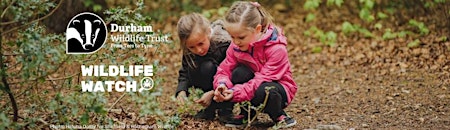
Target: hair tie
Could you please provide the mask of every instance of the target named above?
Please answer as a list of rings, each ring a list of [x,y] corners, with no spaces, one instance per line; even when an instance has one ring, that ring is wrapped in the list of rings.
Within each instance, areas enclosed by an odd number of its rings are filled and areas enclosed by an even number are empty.
[[[258,7],[262,6],[257,2],[250,2],[253,6]]]

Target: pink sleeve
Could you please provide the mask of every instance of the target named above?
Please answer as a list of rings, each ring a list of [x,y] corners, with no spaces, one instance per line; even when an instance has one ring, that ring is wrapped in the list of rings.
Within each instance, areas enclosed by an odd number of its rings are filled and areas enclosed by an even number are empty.
[[[289,68],[289,64],[287,51],[284,45],[277,45],[277,46],[273,46],[265,55],[267,56],[267,61],[263,66],[263,67],[260,72],[255,72],[255,77],[248,82],[247,82],[243,84],[238,84],[233,87],[234,92],[233,93],[233,97],[232,101],[235,102],[250,101],[253,97],[255,92],[260,85],[264,82],[270,82],[280,80],[285,73],[288,72]]]
[[[232,88],[233,86],[233,84],[230,79],[231,79],[231,75],[232,71],[236,66],[237,63],[236,58],[234,55],[234,51],[232,45],[230,45],[227,50],[226,53],[226,57],[221,63],[217,69],[216,75],[214,77],[213,86],[215,90],[220,84],[224,84],[228,87],[226,88]]]

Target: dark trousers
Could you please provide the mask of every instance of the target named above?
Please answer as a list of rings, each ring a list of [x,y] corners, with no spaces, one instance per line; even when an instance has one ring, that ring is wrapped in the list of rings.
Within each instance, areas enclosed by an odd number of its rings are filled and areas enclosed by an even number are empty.
[[[198,68],[191,72],[189,76],[191,79],[190,78],[191,84],[195,87],[193,88],[198,88],[204,91],[205,93],[209,91],[213,90],[213,80],[214,76],[216,73],[218,65],[214,63],[215,62],[208,60],[206,60],[199,64]],[[234,103],[230,102],[225,102],[219,103],[213,100],[212,99],[210,106],[209,106],[204,110],[208,112],[213,112],[217,109],[219,109],[219,115],[227,115],[232,114],[232,110],[234,105]]]
[[[267,92],[269,93],[268,98],[268,99],[265,106],[266,106],[263,110],[263,112],[269,114],[270,118],[274,121],[278,121],[276,120],[279,116],[283,115],[287,115],[283,109],[287,106],[287,96],[283,86],[277,82],[275,81],[273,82],[265,82],[260,85],[254,94],[253,98],[250,102],[253,106],[257,107],[264,103],[264,100],[266,96],[266,91],[265,91],[267,87],[273,87]],[[254,74],[251,69],[244,65],[239,65],[233,70],[232,74],[232,78],[231,80],[233,84],[241,84],[247,82],[252,79],[254,78]],[[245,109],[241,107],[241,115],[243,115],[247,118],[248,111],[244,111],[249,107],[245,106],[244,105]],[[256,112],[253,110],[251,110],[251,117],[255,116]]]

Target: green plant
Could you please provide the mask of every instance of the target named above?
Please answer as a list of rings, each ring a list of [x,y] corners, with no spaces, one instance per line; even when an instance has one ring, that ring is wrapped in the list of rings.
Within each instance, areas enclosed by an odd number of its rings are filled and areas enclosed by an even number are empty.
[[[334,4],[339,7],[341,7],[344,2],[344,0],[327,0],[327,5],[329,6]]]
[[[348,36],[349,35],[353,34],[357,32],[361,34],[365,37],[374,37],[374,35],[368,30],[364,28],[363,28],[359,25],[354,25],[349,22],[345,21],[341,26],[342,26],[342,32],[346,35]]]
[[[397,34],[392,32],[391,29],[386,29],[384,35],[383,33],[382,39],[385,40],[393,39],[397,37]]]
[[[416,47],[420,45],[420,41],[417,39],[413,41],[408,43],[407,47],[412,48]]]
[[[315,15],[311,13],[308,13],[306,17],[305,22],[309,22],[314,20],[315,19]]]
[[[204,14],[202,15],[209,19],[213,17],[216,13],[218,16],[219,17],[221,17],[225,15],[226,11],[228,11],[229,8],[227,7],[221,7],[217,9],[215,9],[203,10],[202,14]]]
[[[420,35],[427,35],[429,34],[429,30],[426,25],[422,22],[419,22],[413,19],[410,19],[408,23],[412,26],[417,27],[419,30]]]
[[[84,6],[87,7],[91,7],[92,5],[92,9],[94,12],[98,12],[101,11],[103,7],[101,5],[97,4],[92,0],[87,0],[83,1]]]
[[[321,0],[308,0],[304,3],[303,8],[306,10],[313,10],[319,7],[319,6],[321,2]]]
[[[262,112],[265,108],[267,104],[270,89],[276,88],[274,86],[270,86],[265,88],[265,95],[263,103],[256,107],[253,105],[248,101],[239,103],[239,106],[241,106],[241,111],[247,111],[248,115],[246,120],[242,120],[244,121],[243,123],[248,125],[244,128],[247,129],[251,126],[252,122],[256,119],[258,114]],[[254,116],[252,118],[251,115],[251,111],[255,111],[256,112]]]
[[[359,0],[359,2],[363,4],[362,7],[362,8],[359,13],[359,17],[367,22],[369,22],[369,23],[375,20],[375,18],[372,14],[371,11],[373,8],[375,4],[373,0]]]
[[[313,46],[312,51],[314,53],[318,53],[322,52],[322,47],[316,47],[318,46],[314,47]]]
[[[377,15],[378,18],[381,19],[385,19],[389,17],[388,15],[382,12],[378,12]]]
[[[177,115],[184,115],[186,114],[192,116],[196,114],[196,113],[204,107],[194,101],[201,98],[202,97],[204,93],[201,89],[192,87],[191,86],[188,90],[189,94],[188,98],[187,96],[184,103],[182,106],[177,107]],[[176,102],[177,101],[174,96],[173,98],[172,96],[172,101]]]
[[[157,74],[164,71],[165,67],[158,64],[158,61],[152,62],[142,55],[112,48],[104,48],[95,53],[87,55],[65,55],[65,40],[63,34],[53,34],[46,32],[45,27],[38,23],[53,13],[63,3],[45,2],[37,0],[30,1],[1,1],[2,12],[0,16],[2,20],[0,30],[0,56],[1,78],[0,89],[2,93],[6,93],[10,100],[6,102],[1,102],[0,112],[0,129],[43,129],[52,124],[71,125],[94,124],[116,124],[107,113],[124,97],[128,96],[126,102],[131,106],[138,109],[139,115],[146,116],[163,120],[164,114],[160,109],[157,101],[163,89],[159,86],[163,80]],[[89,65],[96,64],[130,65],[149,64],[154,64],[154,89],[138,93],[125,93],[110,106],[110,99],[116,95],[111,93],[85,93],[81,92],[80,80],[92,80],[96,81],[113,80],[119,80],[118,77],[81,77],[79,68],[81,64]],[[113,22],[123,24],[133,23],[138,24],[146,24],[150,22],[150,18],[142,14],[144,7],[143,0],[137,2],[137,9],[121,8],[113,8],[106,11],[106,23]],[[123,77],[129,80],[137,80],[143,77]],[[154,35],[167,35],[156,31]],[[126,59],[116,60],[117,57],[127,57]],[[15,98],[23,99],[17,102]],[[12,118],[7,118],[12,113]]]
[[[313,36],[311,37],[317,38],[323,43],[329,46],[334,46],[336,42],[337,36],[337,34],[336,33],[332,31],[327,31],[329,32],[325,33],[321,30],[314,26],[304,32],[304,35],[309,36]]]
[[[448,37],[447,36],[443,36],[439,38],[439,41],[442,42],[448,41]]]

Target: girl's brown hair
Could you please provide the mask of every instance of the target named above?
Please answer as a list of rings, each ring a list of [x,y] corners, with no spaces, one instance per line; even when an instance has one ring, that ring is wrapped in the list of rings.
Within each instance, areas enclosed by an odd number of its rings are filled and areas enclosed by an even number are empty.
[[[228,11],[225,16],[225,21],[228,23],[238,23],[247,27],[254,29],[259,24],[263,25],[262,26],[262,32],[266,31],[267,28],[269,24],[272,24],[272,18],[270,14],[262,7],[261,7],[259,3],[255,2],[243,1],[235,1]]]
[[[210,23],[206,18],[201,15],[197,13],[193,13],[181,17],[178,22],[177,25],[178,35],[180,42],[180,46],[182,47],[183,53],[183,55],[187,58],[184,60],[189,60],[185,63],[188,63],[189,67],[196,68],[196,65],[193,59],[193,55],[188,49],[186,45],[186,41],[195,30],[195,32],[206,33],[208,36],[211,32],[210,28]]]

